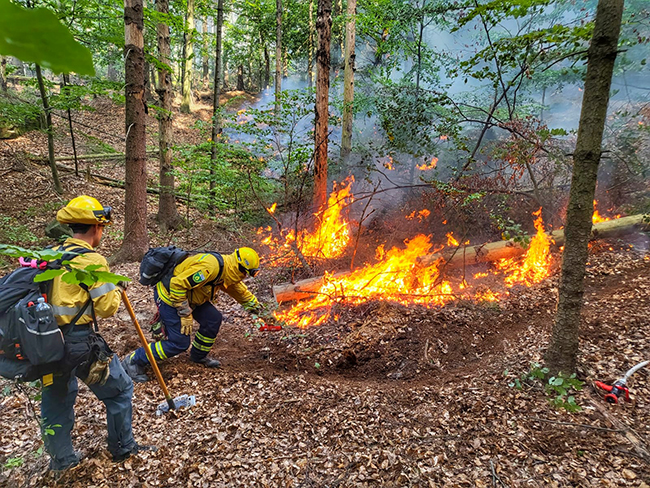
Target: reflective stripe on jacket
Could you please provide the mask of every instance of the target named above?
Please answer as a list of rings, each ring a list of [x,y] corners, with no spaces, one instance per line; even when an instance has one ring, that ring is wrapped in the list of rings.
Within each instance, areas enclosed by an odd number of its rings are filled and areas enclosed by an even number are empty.
[[[235,254],[223,255],[224,265],[224,271],[218,283],[214,282],[219,274],[220,266],[216,257],[211,254],[206,253],[190,256],[175,267],[168,291],[160,281],[157,285],[157,289],[160,299],[169,305],[173,306],[177,303],[188,300],[189,304],[194,307],[213,300],[215,296],[216,289],[226,292],[247,310],[253,309],[258,305],[258,300],[248,289],[242,281],[245,275],[240,271]]]
[[[97,317],[110,317],[116,313],[121,300],[120,290],[114,284],[98,282],[93,284],[88,292],[76,284],[70,284],[62,281],[61,276],[56,276],[53,281],[50,302],[59,325],[64,325],[70,323],[79,310],[86,304],[90,296],[93,301]],[[78,255],[71,260],[71,266],[81,269],[91,265],[99,265],[98,271],[110,271],[106,259],[97,252]],[[92,248],[87,242],[74,238],[68,238],[58,250],[64,248],[75,247]],[[90,306],[89,305],[77,323],[81,325],[91,323],[92,319]]]

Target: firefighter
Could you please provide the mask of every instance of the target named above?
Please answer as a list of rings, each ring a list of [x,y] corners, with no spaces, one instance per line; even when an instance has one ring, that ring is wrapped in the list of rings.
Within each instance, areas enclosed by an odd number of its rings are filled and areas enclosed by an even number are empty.
[[[191,347],[190,360],[211,368],[218,368],[222,364],[216,359],[208,357],[222,323],[222,313],[211,303],[215,298],[218,290],[224,291],[241,304],[244,309],[253,314],[259,314],[261,307],[257,299],[248,289],[242,280],[248,276],[255,276],[259,268],[259,257],[256,251],[247,247],[237,248],[232,254],[222,256],[217,253],[199,253],[188,257],[175,266],[168,288],[162,282],[158,282],[154,290],[154,298],[167,338],[147,345],[156,361],[161,361],[177,355]],[[148,380],[145,370],[148,361],[145,349],[141,347],[134,352],[126,356],[122,362],[125,370],[135,382],[144,382]],[[194,319],[200,324],[192,342],[190,336]]]
[[[106,406],[108,437],[108,448],[115,462],[122,461],[147,446],[139,446],[134,439],[132,432],[132,401],[133,383],[122,367],[118,357],[92,329],[96,316],[106,318],[115,314],[121,301],[120,289],[127,285],[122,282],[115,284],[98,282],[90,286],[67,283],[58,275],[53,281],[50,302],[58,324],[65,331],[65,326],[73,323],[72,328],[65,333],[66,345],[66,355],[62,361],[69,367],[62,367],[62,373],[44,378],[41,405],[45,447],[51,458],[50,469],[59,472],[79,464],[79,458],[72,445],[71,434],[74,422],[74,407],[78,390],[77,376],[86,383],[89,388]],[[72,228],[73,237],[67,239],[57,250],[72,253],[71,266],[83,269],[91,265],[99,265],[98,271],[109,271],[106,259],[93,249],[99,245],[105,226],[111,224],[111,208],[102,206],[94,197],[78,196],[57,212],[57,221]],[[92,354],[90,345],[97,346]],[[84,356],[78,360],[76,352]]]

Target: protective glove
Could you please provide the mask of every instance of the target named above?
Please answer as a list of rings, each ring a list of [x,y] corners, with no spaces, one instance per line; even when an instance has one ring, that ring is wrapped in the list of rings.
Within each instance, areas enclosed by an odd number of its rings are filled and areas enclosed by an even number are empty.
[[[181,334],[185,335],[189,335],[192,333],[193,323],[193,319],[191,315],[187,315],[189,316],[182,316],[180,317],[181,325]]]
[[[177,310],[178,314],[182,317],[190,316],[192,313],[192,309],[189,305],[188,301],[186,300],[182,302],[175,303],[174,306]]]
[[[110,374],[110,364],[111,358],[107,358],[105,359],[98,359],[90,366],[88,375],[83,381],[88,385],[92,385],[98,383],[101,385],[105,384]]]
[[[259,315],[262,310],[262,308],[260,304],[256,298],[254,296],[254,298],[248,301],[241,304],[242,307],[248,312],[254,315]]]
[[[116,286],[122,290],[120,291],[126,291],[128,287],[128,282],[126,281],[120,281],[118,282],[117,282]]]

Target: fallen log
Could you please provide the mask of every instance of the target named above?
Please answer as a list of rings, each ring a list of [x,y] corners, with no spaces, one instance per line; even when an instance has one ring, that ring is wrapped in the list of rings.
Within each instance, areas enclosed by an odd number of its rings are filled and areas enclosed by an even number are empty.
[[[126,158],[124,153],[114,152],[116,153],[102,153],[96,154],[78,155],[77,160],[85,161],[100,160],[122,159]],[[58,157],[55,157],[55,161],[58,162],[74,161],[74,156],[62,156]],[[47,161],[47,157],[34,155],[27,156],[34,161]],[[158,154],[158,150],[154,150],[150,151],[146,151],[148,156],[153,156]]]
[[[527,250],[513,240],[507,240],[471,246],[451,248],[439,253],[435,253],[423,256],[420,260],[420,264],[425,267],[433,264],[441,259],[441,266],[452,268],[496,261],[500,259],[509,259],[523,255]],[[633,215],[599,223],[592,226],[591,240],[616,237],[633,233],[640,230],[647,230],[650,226],[643,215]],[[323,276],[302,280],[295,283],[284,283],[273,287],[273,294],[278,303],[286,302],[310,297],[317,293],[323,283]],[[564,232],[561,228],[548,234],[557,249],[564,245],[565,239]],[[350,272],[341,272],[334,275],[336,277],[345,276]]]

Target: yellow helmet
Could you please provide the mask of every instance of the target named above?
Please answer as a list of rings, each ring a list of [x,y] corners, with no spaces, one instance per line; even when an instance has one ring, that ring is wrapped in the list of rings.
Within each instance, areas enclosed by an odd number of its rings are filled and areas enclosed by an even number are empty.
[[[259,257],[256,251],[251,248],[247,247],[243,247],[235,250],[235,253],[239,267],[239,269],[242,273],[247,274],[251,276],[255,276],[259,269]]]
[[[57,212],[57,221],[63,224],[87,224],[91,225],[98,224],[107,225],[111,223],[112,210],[111,207],[105,207],[100,204],[98,200],[89,196],[83,195],[73,199],[64,207]]]

